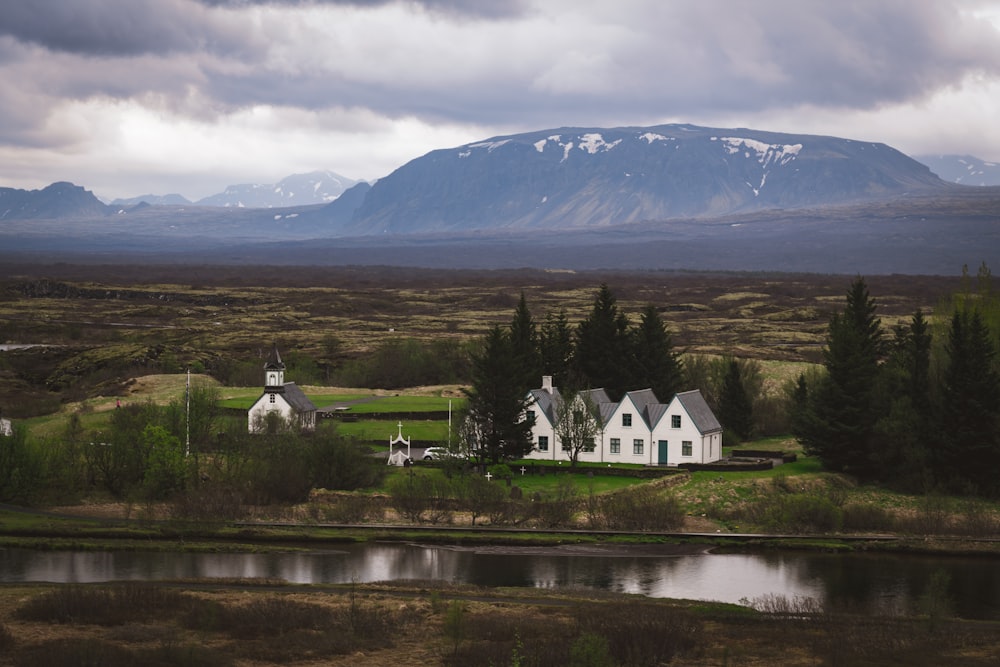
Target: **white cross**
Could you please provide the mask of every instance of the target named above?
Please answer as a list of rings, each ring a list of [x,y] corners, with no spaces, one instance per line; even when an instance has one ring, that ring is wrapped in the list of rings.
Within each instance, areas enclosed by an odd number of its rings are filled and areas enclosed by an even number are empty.
[[[491,481],[493,476],[490,472],[487,472],[485,476],[488,481]]]
[[[523,465],[520,469],[522,476],[525,474],[526,470],[526,469]]]

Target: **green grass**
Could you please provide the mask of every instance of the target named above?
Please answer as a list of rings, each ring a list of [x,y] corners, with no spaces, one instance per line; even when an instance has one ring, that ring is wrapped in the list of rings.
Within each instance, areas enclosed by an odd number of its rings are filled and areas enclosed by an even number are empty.
[[[377,396],[373,394],[312,393],[306,392],[307,397],[318,407],[324,407],[337,403],[345,403],[369,398],[373,400],[350,405],[349,412],[357,414],[375,414],[383,412],[417,412],[448,411],[450,401],[453,410],[457,410],[464,405],[465,400],[431,396]],[[227,391],[227,397],[219,401],[219,407],[248,410],[261,393],[260,389],[246,389],[233,392]]]
[[[389,440],[395,438],[398,434],[399,429],[396,422],[373,420],[363,420],[355,422],[337,422],[336,427],[338,433],[345,436],[367,441],[384,441],[387,448]],[[442,442],[446,441],[448,437],[448,425],[446,421],[403,421],[402,432],[404,437],[412,440]]]
[[[369,402],[359,403],[350,406],[350,412],[354,413],[365,414],[384,412],[425,412],[448,411],[450,401],[453,412],[465,405],[465,399],[459,399],[430,396],[390,396],[388,397],[379,397],[375,400]]]
[[[599,476],[589,477],[585,474],[570,474],[566,473],[580,496],[586,496],[592,489],[595,494],[615,491],[649,481],[632,477],[620,476]],[[520,474],[520,465],[512,464],[510,467],[514,474],[511,485],[518,486],[527,497],[536,492],[545,495],[553,495],[563,475],[553,472],[543,475]],[[395,477],[409,475],[411,470],[405,468],[392,467],[381,488],[372,491],[379,492],[386,492]],[[414,475],[440,476],[445,474],[442,469],[423,466],[418,463],[413,470]],[[494,480],[493,483],[505,485],[503,480]]]

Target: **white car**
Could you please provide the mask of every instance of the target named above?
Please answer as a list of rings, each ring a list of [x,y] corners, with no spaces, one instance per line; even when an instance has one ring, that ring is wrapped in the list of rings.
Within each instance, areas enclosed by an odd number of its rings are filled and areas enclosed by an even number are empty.
[[[449,459],[455,457],[455,455],[445,447],[429,447],[424,450],[423,460],[428,461]]]

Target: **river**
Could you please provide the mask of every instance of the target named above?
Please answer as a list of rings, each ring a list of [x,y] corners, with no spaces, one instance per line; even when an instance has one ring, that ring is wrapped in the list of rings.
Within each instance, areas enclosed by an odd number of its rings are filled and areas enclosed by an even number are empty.
[[[879,613],[906,613],[914,611],[934,572],[944,572],[950,580],[948,593],[956,614],[962,618],[1000,620],[1000,562],[994,559],[875,554],[782,553],[673,555],[665,548],[592,547],[580,548],[459,547],[388,543],[365,543],[321,551],[254,554],[211,554],[176,552],[85,552],[0,549],[0,582],[101,582],[105,581],[213,578],[272,578],[300,584],[433,580],[488,586],[596,589],[658,597],[697,599],[736,603],[772,595],[812,598],[839,607]]]

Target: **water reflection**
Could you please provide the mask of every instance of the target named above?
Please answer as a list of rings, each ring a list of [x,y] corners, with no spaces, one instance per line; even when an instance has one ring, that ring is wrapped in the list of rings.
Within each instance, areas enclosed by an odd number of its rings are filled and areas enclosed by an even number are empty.
[[[952,581],[949,590],[956,614],[968,618],[1000,619],[1000,567],[995,560],[906,556],[779,553],[669,556],[646,551],[646,555],[574,554],[554,550],[483,549],[395,544],[360,544],[331,550],[305,553],[225,554],[117,552],[36,552],[28,550],[0,549],[0,582],[40,582],[85,583],[118,580],[217,578],[273,578],[295,583],[340,583],[419,579],[492,586],[597,589],[650,596],[737,602],[773,594],[810,597],[844,608],[897,613],[912,611],[934,572],[945,571]]]

